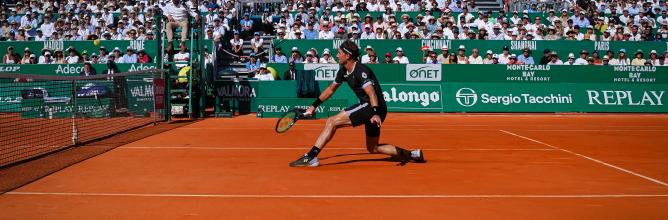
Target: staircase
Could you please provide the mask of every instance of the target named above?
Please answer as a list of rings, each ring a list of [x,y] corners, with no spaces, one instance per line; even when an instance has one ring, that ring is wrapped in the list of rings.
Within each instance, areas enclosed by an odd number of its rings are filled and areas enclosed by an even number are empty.
[[[483,11],[485,12],[490,10],[494,12],[498,12],[502,7],[501,3],[500,3],[496,0],[475,0],[475,5],[477,10],[479,11]]]

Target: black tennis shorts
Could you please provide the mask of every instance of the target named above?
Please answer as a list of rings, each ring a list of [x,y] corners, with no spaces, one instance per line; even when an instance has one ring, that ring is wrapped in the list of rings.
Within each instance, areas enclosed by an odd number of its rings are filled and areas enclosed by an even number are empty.
[[[369,103],[359,103],[349,107],[344,110],[348,115],[352,123],[353,127],[355,127],[364,124],[365,128],[366,136],[373,137],[380,137],[380,128],[376,125],[371,123],[370,120],[373,115],[373,111]],[[387,113],[386,107],[378,107],[378,115],[380,116],[382,123],[385,120]]]

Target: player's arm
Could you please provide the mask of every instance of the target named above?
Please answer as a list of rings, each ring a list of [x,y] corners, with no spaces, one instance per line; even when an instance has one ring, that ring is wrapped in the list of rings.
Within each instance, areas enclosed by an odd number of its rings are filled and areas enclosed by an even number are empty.
[[[365,84],[364,83],[363,88],[366,94],[368,95],[370,104],[373,111],[373,116],[370,121],[372,122],[370,123],[376,124],[379,128],[383,122],[378,114],[378,98],[376,95],[374,87],[372,85],[374,84],[371,82],[369,82]]]
[[[308,109],[307,109],[305,114],[309,115],[313,115],[312,114],[318,106],[331,97],[340,86],[341,84],[336,82],[332,82],[326,89],[322,91],[322,92],[319,96]]]

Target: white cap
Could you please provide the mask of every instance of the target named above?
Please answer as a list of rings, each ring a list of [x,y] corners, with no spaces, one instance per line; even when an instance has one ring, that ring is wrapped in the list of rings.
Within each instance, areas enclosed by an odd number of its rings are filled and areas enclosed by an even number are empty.
[[[458,49],[461,50],[466,50],[464,45],[460,45]]]
[[[517,57],[516,54],[511,54],[510,57],[512,58],[516,58]]]
[[[655,54],[658,52],[656,50],[652,50],[651,49],[650,54]]]
[[[568,58],[575,58],[574,54],[573,53],[569,53],[568,56]]]
[[[298,51],[298,48],[296,47],[292,47],[291,51]]]
[[[372,49],[372,46],[371,45],[367,45],[366,48],[367,49]]]
[[[487,50],[486,53],[488,54],[492,54],[494,53],[490,50]]]
[[[267,68],[267,64],[265,63],[261,63],[259,67],[260,68]]]
[[[401,47],[397,47],[395,51],[402,51],[403,53],[403,49]]]
[[[491,57],[496,58],[498,59],[498,55],[497,54],[493,54],[494,55]]]
[[[329,50],[325,49],[323,52],[323,55],[327,54],[328,56],[330,54]]]

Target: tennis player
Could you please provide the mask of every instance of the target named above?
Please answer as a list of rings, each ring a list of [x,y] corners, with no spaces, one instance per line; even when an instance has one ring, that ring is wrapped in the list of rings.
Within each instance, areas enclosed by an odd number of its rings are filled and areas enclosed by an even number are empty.
[[[344,81],[347,82],[350,87],[359,99],[359,103],[349,107],[335,116],[328,118],[324,128],[312,149],[302,157],[289,164],[292,167],[298,167],[305,166],[314,167],[319,165],[318,155],[333,136],[337,129],[345,127],[364,125],[366,134],[366,144],[367,150],[371,153],[379,153],[389,155],[396,157],[402,161],[425,162],[421,149],[410,151],[396,146],[384,144],[379,146],[379,139],[381,131],[381,126],[387,115],[387,107],[379,84],[374,73],[366,66],[360,63],[358,59],[359,55],[359,47],[353,42],[348,40],[342,43],[339,47],[337,57],[343,68],[340,68],[333,83],[320,94],[320,95],[306,111],[305,115],[312,115],[315,109],[334,94]]]

